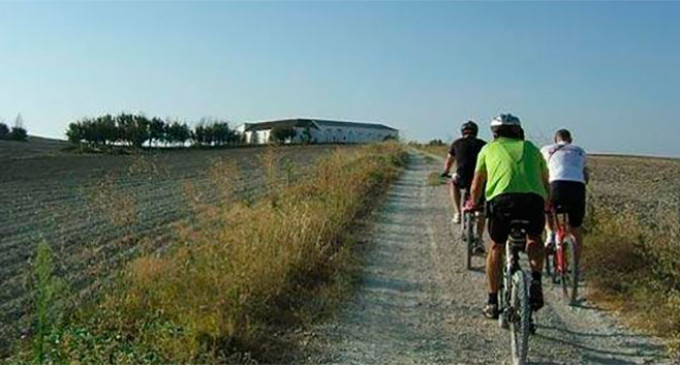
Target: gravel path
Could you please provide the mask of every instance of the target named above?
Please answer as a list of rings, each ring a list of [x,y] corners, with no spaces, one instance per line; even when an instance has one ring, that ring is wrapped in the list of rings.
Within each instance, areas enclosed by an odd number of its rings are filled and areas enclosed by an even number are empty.
[[[311,339],[305,348],[308,363],[365,364],[420,364],[424,363],[469,364],[510,363],[509,333],[498,327],[497,322],[484,319],[481,314],[481,308],[486,296],[483,257],[473,259],[474,271],[465,270],[463,243],[449,221],[451,214],[445,188],[426,186],[427,173],[440,170],[440,163],[413,152],[409,168],[389,192],[386,203],[375,215],[375,222],[369,229],[360,284],[354,297],[333,319],[313,329]],[[546,282],[544,286],[547,304],[536,316],[539,331],[531,338],[529,361],[534,364],[654,364],[669,363],[663,344],[655,339],[634,334],[620,326],[614,318],[585,302],[578,307],[570,307],[560,300],[559,292]]]

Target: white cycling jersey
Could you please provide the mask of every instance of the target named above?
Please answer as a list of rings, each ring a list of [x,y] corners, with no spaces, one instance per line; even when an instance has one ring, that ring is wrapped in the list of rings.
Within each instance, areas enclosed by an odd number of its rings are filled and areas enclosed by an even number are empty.
[[[586,164],[586,154],[584,150],[577,146],[563,142],[546,146],[540,150],[547,163],[549,171],[549,178],[550,182],[557,181],[573,181],[585,183],[584,171]]]

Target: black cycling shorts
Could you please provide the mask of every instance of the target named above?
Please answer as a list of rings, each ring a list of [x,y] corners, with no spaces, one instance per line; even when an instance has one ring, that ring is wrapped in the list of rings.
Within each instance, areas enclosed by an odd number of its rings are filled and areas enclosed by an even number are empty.
[[[451,181],[454,187],[460,190],[464,190],[467,194],[471,194],[471,189],[473,178],[473,176],[467,177],[459,171],[456,178]],[[479,207],[481,209],[485,207],[485,202],[486,202],[484,193],[482,193],[477,204]],[[484,192],[485,189],[485,184],[481,191]]]
[[[586,205],[586,197],[585,184],[574,181],[555,181],[550,184],[551,188],[551,202],[556,211],[560,213],[567,213],[569,224],[573,227],[581,227],[584,218]]]
[[[456,178],[452,180],[453,185],[459,189],[462,190],[469,190],[471,187],[473,179],[473,175],[466,174],[465,172],[459,170],[456,174],[457,176]]]
[[[531,236],[541,236],[545,225],[544,203],[544,199],[539,195],[531,193],[509,193],[494,197],[487,205],[488,231],[491,238],[495,243],[504,244],[508,239],[510,231],[510,224],[512,220],[525,220],[529,222],[526,227],[527,234]]]

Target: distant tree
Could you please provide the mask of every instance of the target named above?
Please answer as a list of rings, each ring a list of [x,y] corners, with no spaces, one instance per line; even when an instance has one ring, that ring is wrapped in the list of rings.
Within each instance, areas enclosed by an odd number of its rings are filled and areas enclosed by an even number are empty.
[[[137,147],[142,147],[145,142],[149,140],[150,136],[149,130],[150,122],[145,116],[132,114],[122,113],[116,117],[116,123],[118,128],[120,140],[130,145]]]
[[[434,139],[428,142],[429,147],[430,146],[442,146],[446,144],[440,139]]]
[[[183,145],[192,137],[192,131],[186,123],[181,124],[176,121],[169,125],[168,125],[166,138],[169,143],[174,145],[178,144]]]
[[[192,140],[193,138],[195,144],[200,145],[204,145],[209,142],[207,141],[209,140],[208,135],[208,131],[205,125],[204,125],[200,123],[196,125],[192,134]]]
[[[166,140],[166,131],[167,129],[165,121],[157,117],[151,119],[149,127],[149,137],[152,144],[155,141],[157,145],[161,141]]]
[[[228,122],[216,122],[210,126],[211,136],[212,134],[212,140],[215,145],[222,145],[226,144],[230,142],[231,134],[232,133],[228,126]]]
[[[115,118],[111,114],[107,114],[103,116],[96,119],[96,126],[98,138],[99,141],[104,144],[109,144],[116,143],[119,139],[118,127],[117,127]]]
[[[0,123],[0,140],[8,139],[9,138],[10,130],[6,124],[2,123]]]
[[[271,129],[270,134],[270,141],[276,142],[281,144],[293,139],[297,134],[296,130],[292,127],[275,126]]]
[[[24,125],[23,118],[19,112],[15,120],[15,124],[12,128],[8,136],[8,139],[16,141],[27,141],[28,134],[26,128],[25,130]]]
[[[28,137],[26,129],[19,127],[13,127],[9,135],[9,139],[11,140],[18,141],[27,141],[27,137]]]
[[[73,122],[75,123],[70,123],[67,129],[66,134],[66,135],[68,139],[71,143],[77,144],[81,143],[84,138],[83,128],[81,123],[79,122]]]

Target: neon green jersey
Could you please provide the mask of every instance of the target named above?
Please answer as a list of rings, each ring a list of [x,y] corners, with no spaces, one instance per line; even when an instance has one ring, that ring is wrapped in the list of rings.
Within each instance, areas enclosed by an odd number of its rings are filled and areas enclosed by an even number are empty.
[[[543,184],[542,175],[548,171],[545,161],[537,147],[530,142],[516,139],[500,137],[484,146],[478,156],[475,172],[486,171],[487,177],[485,196],[488,201],[501,194],[510,193],[534,193],[546,198],[547,193]]]

